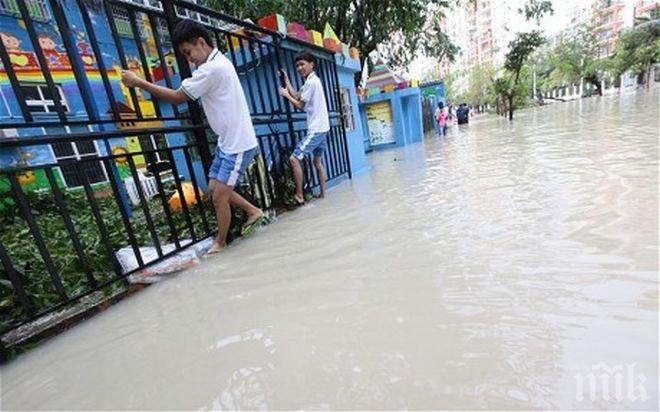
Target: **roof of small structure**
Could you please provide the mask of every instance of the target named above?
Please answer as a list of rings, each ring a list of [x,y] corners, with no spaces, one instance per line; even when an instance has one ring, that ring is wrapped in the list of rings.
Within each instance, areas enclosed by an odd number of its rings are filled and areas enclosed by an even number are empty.
[[[395,73],[384,63],[382,59],[379,59],[376,64],[373,71],[369,75],[367,83],[367,88],[382,88],[386,85],[391,84],[395,85],[406,80],[402,78],[402,77]]]

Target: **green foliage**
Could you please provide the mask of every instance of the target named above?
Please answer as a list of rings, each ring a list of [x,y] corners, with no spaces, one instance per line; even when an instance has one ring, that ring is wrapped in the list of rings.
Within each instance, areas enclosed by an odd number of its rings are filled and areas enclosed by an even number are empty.
[[[542,46],[545,42],[543,35],[538,31],[518,33],[516,37],[509,45],[509,50],[506,56],[504,67],[506,73],[496,80],[494,86],[494,91],[497,96],[498,105],[498,109],[504,108],[508,111],[510,120],[513,120],[513,113],[516,107],[519,107],[520,101],[525,99],[525,95],[528,94],[528,90],[521,81],[521,74],[523,71],[523,66],[535,50]]]
[[[476,66],[471,69],[469,73],[469,88],[465,95],[462,97],[462,101],[465,101],[473,105],[483,105],[494,101],[495,95],[494,95],[492,86],[496,72],[492,64],[485,64],[487,65]]]
[[[583,22],[559,34],[557,43],[553,48],[537,53],[535,61],[538,69],[540,89],[550,90],[556,87],[571,83],[577,84],[583,80],[593,85],[599,95],[603,93],[600,89],[603,78],[611,71],[608,59],[599,59],[598,38],[592,23]]]
[[[625,31],[620,35],[613,60],[612,65],[617,76],[618,76],[630,69],[635,75],[649,73],[652,66],[660,61],[660,20],[653,20],[639,25],[631,29]]]
[[[4,228],[0,234],[0,241],[6,248],[30,298],[39,311],[60,303],[60,298],[53,286],[51,279],[26,222],[20,216],[16,208],[4,209],[0,214],[0,225]],[[89,290],[91,286],[86,278],[61,214],[50,192],[26,192],[27,199],[60,278],[68,295],[75,296]],[[85,254],[86,263],[91,269],[96,280],[101,283],[114,277],[113,267],[100,236],[97,224],[85,195],[80,191],[64,193],[65,201]],[[130,244],[115,199],[111,197],[101,197],[96,200],[104,223],[108,230],[108,239],[114,251]],[[0,331],[26,316],[9,282],[0,282]],[[173,242],[161,201],[153,198],[148,205],[160,243]],[[141,208],[136,207],[131,223],[138,245],[143,246],[153,246],[145,216]],[[179,239],[192,237],[182,213],[173,213],[172,217]],[[191,219],[195,230],[198,235],[204,232],[201,217],[196,208],[191,213]],[[208,198],[205,202],[206,215],[212,229],[216,224]],[[237,215],[232,224],[232,233],[240,233],[241,217]],[[8,279],[3,268],[0,272],[0,279]],[[111,287],[107,293],[124,285],[120,283]],[[174,187],[165,190],[168,197],[174,192]]]
[[[418,51],[440,59],[453,59],[458,50],[440,28],[439,22],[445,9],[458,0],[398,0],[384,1],[362,0],[207,0],[204,4],[225,13],[243,18],[249,18],[255,21],[259,18],[272,13],[282,14],[292,21],[300,22],[307,27],[322,30],[326,22],[331,25],[340,39],[358,48],[364,58],[379,45],[386,45],[383,49],[393,65],[406,65],[414,59]]]
[[[459,72],[451,72],[443,79],[445,88],[446,97],[448,101],[455,102],[459,100],[463,96],[459,96],[457,92],[457,86],[456,82]]]
[[[525,16],[526,20],[534,20],[538,26],[544,15],[548,14],[552,15],[554,12],[552,1],[548,0],[528,0],[523,9],[519,9],[518,11]]]
[[[518,33],[516,37],[509,45],[509,50],[505,58],[504,68],[511,73],[518,77],[527,58],[539,47],[546,41],[540,31],[533,31],[529,32]]]

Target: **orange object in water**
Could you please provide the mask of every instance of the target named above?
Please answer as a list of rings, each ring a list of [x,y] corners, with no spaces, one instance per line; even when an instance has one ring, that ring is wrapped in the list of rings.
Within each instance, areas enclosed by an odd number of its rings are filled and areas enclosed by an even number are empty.
[[[188,208],[197,204],[197,199],[194,188],[192,184],[188,182],[183,182],[181,185],[182,190],[185,201]],[[178,212],[182,210],[182,204],[178,189],[171,197],[168,202],[170,207],[173,211]],[[198,190],[199,195],[200,199],[203,199],[204,195],[201,191]]]

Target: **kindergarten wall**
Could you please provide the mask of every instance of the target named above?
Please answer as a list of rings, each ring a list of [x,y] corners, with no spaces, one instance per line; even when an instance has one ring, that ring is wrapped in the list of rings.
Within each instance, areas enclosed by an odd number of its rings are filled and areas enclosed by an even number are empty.
[[[25,123],[5,70],[0,65],[0,138],[41,135],[45,131],[51,134],[81,133],[128,128],[162,126],[162,122],[131,123],[130,118],[140,111],[143,117],[159,117],[173,118],[176,114],[172,105],[162,102],[154,106],[149,93],[136,89],[138,108],[134,107],[129,91],[120,83],[121,58],[103,7],[95,8],[90,6],[89,13],[111,86],[113,95],[126,122],[117,125],[89,126],[55,126],[44,130],[40,128],[10,128],[11,123]],[[39,37],[39,45],[48,59],[48,69],[61,94],[60,98],[71,121],[88,120],[82,96],[75,80],[72,65],[82,64],[87,75],[95,108],[101,118],[112,119],[111,107],[90,42],[90,34],[85,32],[80,11],[74,2],[62,2],[80,58],[80,62],[69,62],[61,36],[46,5],[42,19],[35,19],[35,28]],[[284,99],[279,96],[277,68],[283,65],[296,86],[301,87],[302,81],[296,74],[293,59],[281,61],[273,47],[248,47],[236,39],[230,47],[236,53],[225,53],[239,72],[257,134],[263,136],[276,132],[289,133],[286,123],[273,124],[262,112],[285,116]],[[115,138],[102,143],[56,143],[12,149],[0,149],[0,168],[54,163],[61,159],[100,156],[110,153],[133,152],[186,144],[186,135],[173,133],[166,136]],[[345,125],[351,172],[358,173],[367,167],[361,145],[363,131],[353,77],[360,69],[357,52],[337,40],[319,39],[320,33],[309,31],[316,38],[308,40],[314,44],[335,50],[339,91],[328,67],[319,67],[319,75],[328,93],[341,93],[342,108],[348,110],[343,119],[335,118],[332,123],[336,126],[342,120]],[[29,94],[28,103],[31,114],[41,120],[58,120],[52,97],[45,95],[48,91],[31,42],[24,25],[15,12],[0,8],[0,34],[24,93]],[[128,69],[144,78],[138,48],[142,46],[150,67],[149,73],[154,82],[166,86],[154,39],[156,35],[165,50],[164,55],[173,87],[178,87],[181,79],[169,38],[156,29],[152,30],[149,20],[138,21],[138,35],[134,36],[127,16],[113,15]],[[21,182],[26,189],[48,187],[48,181],[41,171]],[[107,172],[100,163],[97,170],[86,170],[91,182],[101,184],[107,181]],[[302,132],[307,128],[305,113],[291,109],[295,129]],[[280,153],[274,148],[264,144],[263,152],[265,163],[272,165]],[[62,167],[62,174],[57,176],[62,186],[75,187],[78,183]],[[277,16],[275,31],[300,30],[300,25],[285,25],[282,16]],[[299,42],[278,39],[288,50],[297,51],[308,48]],[[174,160],[185,179],[189,179],[182,153],[176,154]],[[196,159],[194,167],[199,182],[205,185],[201,162]],[[127,177],[130,171],[119,166],[120,177]],[[145,167],[146,159],[136,158],[136,166]],[[167,122],[167,127],[181,124],[176,120]],[[275,41],[272,35],[260,40],[267,42]],[[182,113],[185,104],[177,109]],[[257,70],[264,71],[257,77]]]
[[[99,66],[91,47],[89,34],[85,32],[80,11],[74,2],[62,2],[63,6],[81,61],[70,61],[64,48],[62,37],[53,21],[52,12],[44,3],[39,16],[32,15],[39,41],[39,45],[33,45],[22,20],[17,17],[17,11],[7,7],[0,9],[0,35],[24,94],[31,114],[40,121],[58,121],[53,99],[49,94],[43,74],[34,51],[35,46],[41,48],[47,60],[48,69],[57,87],[60,99],[70,121],[88,120],[81,91],[76,83],[72,65],[83,64],[95,109],[101,119],[111,119],[111,106],[103,84]],[[105,155],[109,152],[134,152],[185,143],[185,135],[173,134],[166,137],[158,136],[139,139],[135,137],[109,139],[105,144],[93,143],[59,143],[0,150],[0,168],[54,163],[58,160]],[[123,116],[135,118],[136,110],[127,90],[120,82],[121,61],[103,7],[89,9],[89,13],[114,97]],[[24,122],[18,103],[4,67],[0,67],[0,126]],[[114,19],[129,69],[144,77],[139,60],[138,44],[135,40],[127,16],[116,14]],[[100,126],[56,126],[45,128],[3,128],[3,137],[34,136],[44,134],[89,133],[102,130],[116,130],[115,124]],[[164,79],[154,41],[154,34],[146,21],[140,21],[138,38],[143,45],[153,80],[164,86]],[[138,107],[144,117],[156,116],[155,108],[148,93],[137,90]],[[90,164],[87,173],[93,183],[107,182],[107,173],[102,164]],[[38,171],[24,181],[26,189],[49,187],[43,171]],[[171,48],[164,53],[173,81],[179,83],[178,69]],[[62,186],[76,186],[75,173],[68,174],[66,168],[62,168],[61,174],[55,174]],[[172,105],[161,104],[159,108],[163,117],[173,117]],[[122,168],[120,163],[119,172],[122,178],[129,175],[128,167]],[[136,166],[145,167],[144,157],[136,157]],[[128,121],[118,127],[141,127]],[[152,127],[163,123],[142,123],[142,127]]]
[[[422,141],[423,137],[422,111],[420,97],[420,89],[416,87],[405,87],[389,92],[374,94],[364,99],[359,105],[365,138],[363,142],[363,150],[367,151],[402,146]]]

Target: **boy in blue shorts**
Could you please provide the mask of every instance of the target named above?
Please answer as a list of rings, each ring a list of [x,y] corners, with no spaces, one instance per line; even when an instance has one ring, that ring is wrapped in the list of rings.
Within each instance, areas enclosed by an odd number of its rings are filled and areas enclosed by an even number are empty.
[[[308,129],[306,137],[299,142],[290,159],[296,186],[295,199],[299,205],[304,203],[303,190],[303,177],[301,163],[305,155],[312,154],[314,165],[318,174],[320,185],[320,197],[324,198],[326,187],[326,174],[322,156],[326,149],[326,138],[330,129],[328,112],[322,84],[315,72],[316,60],[312,54],[307,52],[300,52],[295,59],[296,69],[298,73],[305,81],[300,91],[294,89],[285,71],[280,70],[285,80],[285,87],[280,88],[280,94],[287,99],[299,110],[303,110],[307,113]]]
[[[191,20],[181,20],[171,35],[173,43],[188,60],[197,67],[192,76],[183,80],[180,88],[175,90],[151,83],[128,71],[122,71],[122,81],[126,86],[142,88],[157,98],[176,104],[180,104],[188,100],[200,99],[210,126],[219,137],[213,161],[209,171],[209,190],[216,213],[218,229],[217,238],[208,253],[218,252],[226,246],[226,239],[231,220],[231,205],[243,209],[247,215],[247,221],[244,227],[244,233],[249,232],[263,221],[265,217],[261,209],[254,206],[233,190],[235,186],[258,151],[258,146],[247,103],[236,71],[232,64],[213,44],[210,36],[202,25]]]

